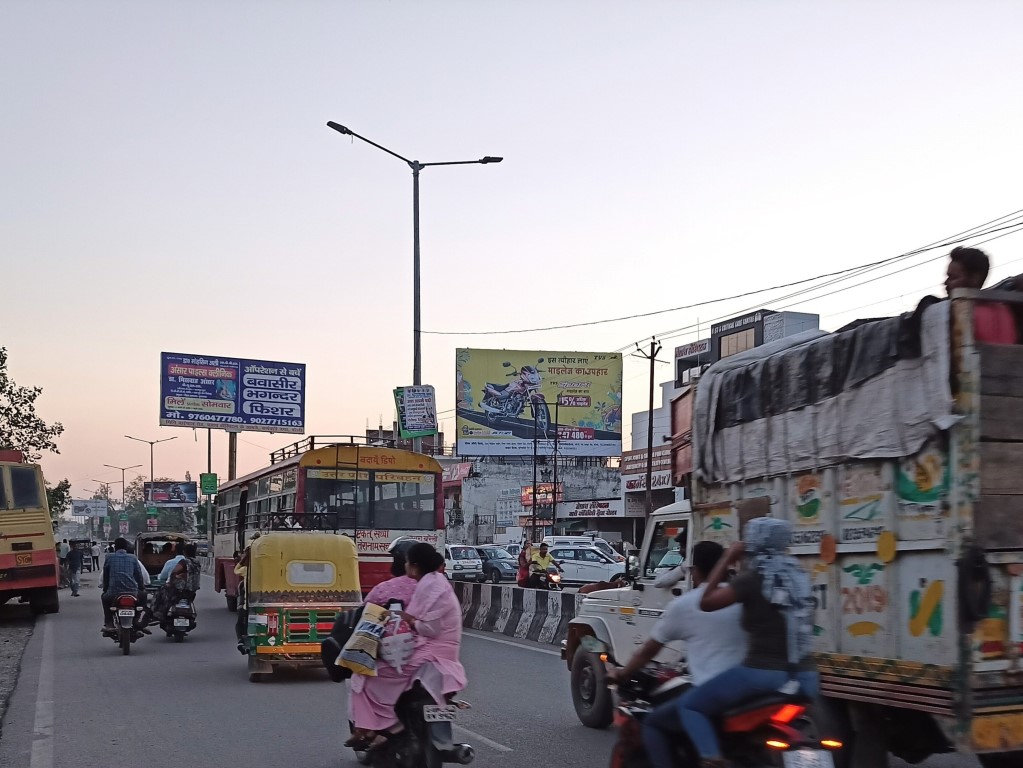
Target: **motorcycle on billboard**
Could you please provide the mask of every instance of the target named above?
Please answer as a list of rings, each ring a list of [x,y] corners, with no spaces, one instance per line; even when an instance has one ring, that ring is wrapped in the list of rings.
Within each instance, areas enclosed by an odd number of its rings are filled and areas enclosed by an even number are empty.
[[[551,416],[549,407],[541,390],[541,369],[531,365],[526,365],[506,375],[514,380],[508,383],[486,383],[483,398],[480,405],[486,416],[488,423],[494,424],[503,419],[514,419],[519,417],[527,407],[539,433],[546,437],[551,425]],[[505,361],[501,365],[506,368],[515,368],[510,362]],[[544,359],[540,358],[537,363],[543,363]]]

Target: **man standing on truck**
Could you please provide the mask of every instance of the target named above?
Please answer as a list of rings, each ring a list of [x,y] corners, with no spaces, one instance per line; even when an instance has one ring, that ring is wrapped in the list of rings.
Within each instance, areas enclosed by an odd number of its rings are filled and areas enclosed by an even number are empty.
[[[742,608],[737,604],[711,614],[700,610],[700,603],[706,587],[706,579],[723,555],[723,547],[716,542],[700,541],[693,548],[691,569],[693,588],[669,604],[644,645],[640,647],[625,666],[608,672],[608,679],[613,682],[627,680],[654,658],[667,643],[679,640],[686,641],[688,669],[694,686],[698,686],[724,672],[741,664],[747,653],[747,636],[741,625]],[[643,722],[643,738],[650,756],[671,754],[672,735],[683,730],[676,701],[669,701],[655,708]]]
[[[1004,302],[976,302],[974,309],[974,339],[980,343],[1005,344],[1016,344],[1019,339],[1016,319],[1011,308]],[[988,256],[980,249],[959,246],[953,249],[949,255],[950,260],[947,268],[945,286],[947,292],[960,288],[979,290],[983,287],[989,272],[990,264]]]

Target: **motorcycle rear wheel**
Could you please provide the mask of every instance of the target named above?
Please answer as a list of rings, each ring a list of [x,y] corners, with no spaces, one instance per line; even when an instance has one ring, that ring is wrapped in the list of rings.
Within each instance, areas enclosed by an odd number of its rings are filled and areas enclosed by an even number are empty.
[[[131,630],[121,627],[119,630],[119,644],[123,655],[129,655],[131,646]]]

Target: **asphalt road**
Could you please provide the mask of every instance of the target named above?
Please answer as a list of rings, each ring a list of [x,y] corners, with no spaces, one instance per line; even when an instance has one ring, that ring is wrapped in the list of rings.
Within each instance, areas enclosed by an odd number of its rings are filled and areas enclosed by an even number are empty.
[[[341,746],[346,734],[346,686],[330,683],[320,670],[277,673],[272,681],[248,683],[245,660],[234,648],[233,619],[207,578],[199,595],[199,628],[180,645],[156,634],[137,641],[128,657],[99,633],[100,615],[96,577],[85,573],[82,598],[72,599],[65,590],[60,614],[38,618],[22,659],[22,670],[7,713],[0,742],[0,766],[15,768],[52,768],[56,765],[73,765],[77,768],[105,768],[118,762],[150,768],[179,768],[184,764],[308,768],[356,766],[353,754]],[[471,684],[464,696],[475,707],[463,715],[455,737],[475,745],[479,767],[533,765],[595,767],[607,765],[615,733],[586,729],[574,718],[567,686],[568,672],[553,648],[513,642],[470,631],[464,639],[462,653]],[[976,764],[958,757],[925,762],[927,768],[965,768]],[[5,620],[0,625],[0,643],[14,625]],[[17,631],[26,634],[24,620]]]

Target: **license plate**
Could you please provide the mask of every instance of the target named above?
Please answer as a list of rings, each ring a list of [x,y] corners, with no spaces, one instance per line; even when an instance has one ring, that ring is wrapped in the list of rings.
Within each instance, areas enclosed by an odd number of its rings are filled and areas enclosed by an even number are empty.
[[[132,609],[118,609],[118,616],[123,617],[133,618],[135,615],[135,611]]]
[[[834,768],[833,758],[830,752],[824,750],[800,749],[783,753],[783,763],[786,768]]]
[[[175,627],[188,627],[190,621],[186,618],[175,618],[173,623]]]
[[[423,707],[424,721],[428,723],[447,722],[452,722],[456,720],[458,708],[455,706],[446,706],[428,705]]]

